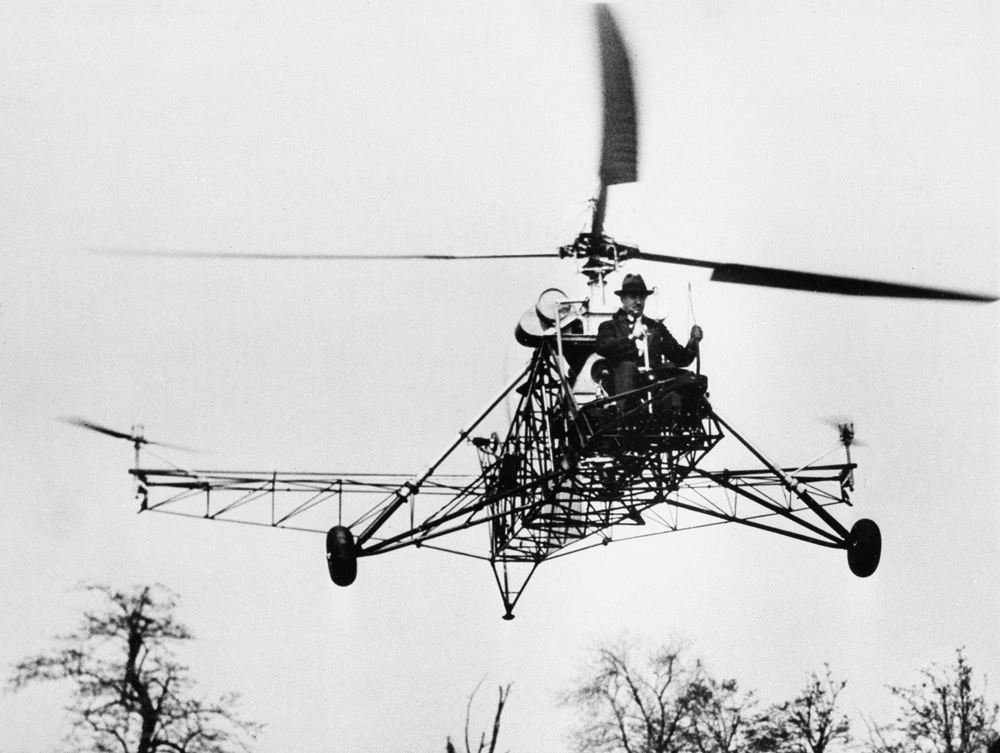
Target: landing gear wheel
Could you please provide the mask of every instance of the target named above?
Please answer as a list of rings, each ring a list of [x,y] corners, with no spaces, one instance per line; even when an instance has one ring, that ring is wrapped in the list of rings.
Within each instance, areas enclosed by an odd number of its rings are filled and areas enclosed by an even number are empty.
[[[854,524],[847,540],[848,564],[853,574],[862,578],[868,577],[874,573],[879,565],[881,552],[881,536],[879,528],[875,522],[869,519],[861,519]]]
[[[335,526],[328,531],[326,539],[327,560],[330,577],[336,585],[343,587],[349,586],[355,581],[357,573],[357,557],[353,535],[349,529],[343,526]]]

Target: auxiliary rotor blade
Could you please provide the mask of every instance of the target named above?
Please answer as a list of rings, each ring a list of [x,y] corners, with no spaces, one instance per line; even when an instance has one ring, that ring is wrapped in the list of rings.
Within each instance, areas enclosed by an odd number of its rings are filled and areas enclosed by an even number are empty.
[[[132,433],[127,433],[113,429],[79,417],[66,417],[60,419],[62,422],[97,432],[112,437],[127,440],[134,443],[156,446],[188,452],[199,452],[198,450],[188,447],[149,440]]]
[[[840,432],[843,426],[848,425],[853,425],[852,419],[844,415],[837,414],[839,415],[829,416],[817,419],[823,424]]]
[[[599,175],[602,187],[618,184],[635,182],[637,178],[637,123],[635,93],[629,54],[620,31],[610,9],[604,4],[596,4],[595,10],[598,32],[602,76],[603,134],[601,159]]]
[[[112,256],[177,258],[263,260],[309,261],[432,260],[436,261],[535,258],[559,258],[559,253],[493,254],[449,255],[443,254],[405,254],[401,255],[383,254],[292,254],[270,253],[165,251],[119,249],[90,249],[95,253]]]
[[[956,290],[841,276],[741,264],[713,262],[688,258],[646,253],[639,251],[634,258],[713,269],[711,279],[715,281],[803,291],[858,296],[969,301],[976,302],[995,302],[1000,299],[996,296]]]
[[[178,445],[155,441],[143,440],[145,444],[176,450],[184,452],[200,454],[204,451],[199,449],[181,445]]]
[[[78,417],[68,417],[59,419],[65,423],[87,429],[116,438],[125,439],[131,441],[135,441],[136,437],[131,434],[126,433],[112,429]],[[144,439],[139,441],[145,442]]]
[[[823,423],[837,431],[842,445],[849,446],[853,446],[868,447],[867,443],[855,438],[854,422],[846,416],[841,415],[820,419]]]

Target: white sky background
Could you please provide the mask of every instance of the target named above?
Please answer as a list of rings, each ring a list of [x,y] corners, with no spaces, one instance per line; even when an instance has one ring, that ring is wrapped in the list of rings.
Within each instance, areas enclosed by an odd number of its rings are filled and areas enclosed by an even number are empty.
[[[596,185],[599,108],[593,16],[587,4],[10,2],[0,7],[0,389],[3,608],[0,612],[0,658],[5,666],[73,627],[84,601],[71,590],[81,581],[167,584],[182,596],[181,616],[199,637],[184,656],[207,691],[240,690],[246,715],[269,724],[260,751],[434,750],[462,731],[466,696],[484,676],[479,723],[485,728],[497,683],[515,682],[500,742],[515,751],[563,751],[571,717],[553,699],[574,677],[587,645],[625,630],[656,640],[683,635],[718,674],[735,677],[769,701],[788,699],[826,661],[848,684],[844,706],[889,720],[894,709],[884,685],[912,683],[920,665],[949,662],[958,646],[997,684],[1000,396],[997,305],[860,300],[711,284],[700,271],[633,264],[662,293],[654,305],[679,337],[690,324],[686,291],[690,280],[715,407],[785,465],[812,460],[836,441],[818,418],[847,413],[863,438],[855,509],[836,509],[839,520],[877,519],[886,542],[880,570],[868,581],[853,578],[841,553],[732,527],[676,534],[562,559],[540,569],[508,624],[488,565],[425,550],[363,560],[355,586],[337,590],[325,574],[322,537],[134,514],[129,446],[58,423],[55,417],[78,414],[125,430],[138,421],[154,439],[206,448],[199,466],[291,470],[417,472],[528,357],[511,337],[517,320],[546,287],[583,293],[567,262],[277,263],[110,258],[89,253],[88,247],[265,252],[497,253],[554,251],[582,230]],[[998,292],[998,59],[996,10],[987,2],[691,2],[616,5],[635,58],[640,103],[641,183],[612,190],[608,230],[648,251]],[[40,751],[60,739],[64,688],[0,696],[0,752]]]

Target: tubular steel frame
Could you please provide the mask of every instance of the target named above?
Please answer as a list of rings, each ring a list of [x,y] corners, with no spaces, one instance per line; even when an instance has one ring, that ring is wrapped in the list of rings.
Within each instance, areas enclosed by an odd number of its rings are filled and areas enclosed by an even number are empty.
[[[509,618],[528,581],[541,562],[616,541],[725,523],[735,523],[830,548],[848,549],[848,531],[825,508],[850,501],[854,462],[790,469],[776,466],[710,407],[704,394],[696,391],[686,395],[683,410],[676,409],[676,395],[684,390],[677,378],[654,382],[632,394],[577,404],[560,341],[546,337],[535,351],[529,365],[458,436],[435,461],[417,475],[212,471],[140,467],[138,454],[133,470],[141,510],[213,520],[325,534],[332,525],[343,525],[355,532],[358,558],[414,546],[458,553],[490,562]],[[761,466],[743,470],[705,469],[702,460],[727,435]],[[477,427],[515,390],[520,399],[506,438],[470,438]],[[443,462],[469,441],[475,446],[482,471],[477,475],[447,475],[438,472]],[[489,532],[488,546],[463,531],[484,526]]]

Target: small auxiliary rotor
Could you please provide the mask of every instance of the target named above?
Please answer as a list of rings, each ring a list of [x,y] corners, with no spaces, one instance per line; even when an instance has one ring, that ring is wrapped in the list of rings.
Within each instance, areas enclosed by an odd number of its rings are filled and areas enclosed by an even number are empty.
[[[848,450],[854,441],[855,432],[853,422],[840,422],[837,427],[839,432],[841,442]]]

